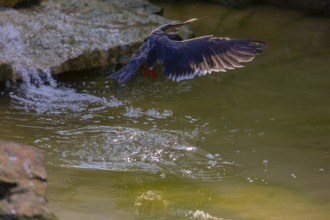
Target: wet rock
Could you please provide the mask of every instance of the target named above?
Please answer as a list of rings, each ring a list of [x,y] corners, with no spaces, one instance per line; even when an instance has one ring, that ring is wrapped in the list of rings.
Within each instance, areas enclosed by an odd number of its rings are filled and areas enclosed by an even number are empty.
[[[118,4],[120,4],[124,7],[126,7],[138,10],[145,10],[149,12],[155,14],[159,14],[160,16],[163,12],[163,10],[162,8],[152,4],[150,4],[148,0],[128,0],[120,0],[122,1],[117,0]]]
[[[56,217],[52,214],[47,206],[46,192],[47,180],[47,175],[44,167],[42,154],[38,152],[35,148],[12,142],[0,141],[0,219],[15,219],[19,220],[40,219],[56,219]]]
[[[0,0],[0,6],[10,7],[19,6],[25,5],[36,4],[40,3],[42,0]]]
[[[145,0],[132,1],[128,0],[96,0],[92,1],[86,0],[47,0],[38,6],[18,9],[0,8],[0,24],[1,28],[0,37],[0,63],[7,64],[0,66],[0,74],[8,71],[8,64],[14,72],[10,78],[19,79],[29,72],[51,72],[57,74],[70,71],[98,68],[112,68],[122,61],[131,56],[135,46],[142,42],[152,29],[157,26],[170,21],[154,13],[160,13],[160,8],[152,5]]]

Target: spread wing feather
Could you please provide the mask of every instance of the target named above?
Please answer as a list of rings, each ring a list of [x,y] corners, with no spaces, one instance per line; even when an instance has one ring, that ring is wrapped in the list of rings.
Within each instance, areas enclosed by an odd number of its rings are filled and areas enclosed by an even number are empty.
[[[167,78],[177,81],[185,79],[190,79],[197,75],[202,76],[212,72],[220,72],[218,71],[226,72],[227,69],[231,69],[243,67],[241,63],[248,62],[254,59],[254,57],[264,49],[265,45],[263,41],[243,40],[234,40],[226,38],[219,38],[211,36],[206,36],[183,41],[174,41],[165,36],[160,41],[159,39],[158,44],[155,48],[158,57],[158,61],[163,64],[164,71]]]
[[[123,67],[114,73],[107,77],[108,78],[114,79],[118,81],[119,84],[123,84],[130,80],[141,66],[143,64],[146,62],[148,57],[147,56],[149,51],[148,47],[150,46],[147,44],[143,44],[134,55],[133,55],[128,64]]]

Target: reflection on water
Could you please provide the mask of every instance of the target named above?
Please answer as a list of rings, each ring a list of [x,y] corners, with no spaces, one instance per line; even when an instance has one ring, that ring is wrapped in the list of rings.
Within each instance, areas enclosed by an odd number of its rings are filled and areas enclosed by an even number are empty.
[[[140,74],[125,86],[119,86],[99,75],[73,75],[58,81],[51,78],[47,69],[35,70],[19,66],[15,67],[23,74],[24,83],[9,85],[0,93],[0,139],[11,139],[37,146],[45,153],[49,174],[49,201],[60,219],[201,219],[238,219],[243,220],[286,219],[290,220],[313,219],[326,220],[330,215],[329,172],[330,168],[329,133],[330,106],[327,97],[329,93],[329,21],[323,19],[303,16],[299,13],[265,8],[253,8],[245,10],[230,10],[217,5],[179,4],[166,5],[165,16],[185,20],[192,17],[202,17],[201,22],[192,25],[197,35],[209,34],[265,40],[269,48],[252,63],[242,69],[226,74],[217,74],[178,83],[166,80],[163,75],[156,79],[145,78]]]

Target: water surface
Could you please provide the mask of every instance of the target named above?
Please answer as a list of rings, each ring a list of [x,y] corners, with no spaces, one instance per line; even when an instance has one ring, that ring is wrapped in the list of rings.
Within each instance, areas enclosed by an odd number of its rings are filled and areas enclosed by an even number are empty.
[[[31,83],[28,76],[22,84],[8,84],[2,89],[0,97],[0,138],[14,140],[36,146],[45,153],[49,179],[49,202],[59,219],[245,219],[249,220],[278,219],[313,219],[324,220],[330,218],[330,154],[330,104],[329,100],[330,20],[325,18],[310,17],[296,12],[259,7],[245,10],[226,9],[218,5],[198,4],[165,4],[165,17],[183,20],[193,17],[202,18],[191,27],[197,35],[211,34],[236,38],[247,38],[267,41],[268,49],[244,68],[225,74],[216,74],[177,83],[163,78],[145,78],[142,73],[124,87],[105,80],[102,74],[82,73],[62,76],[55,80],[48,76],[47,82]]]

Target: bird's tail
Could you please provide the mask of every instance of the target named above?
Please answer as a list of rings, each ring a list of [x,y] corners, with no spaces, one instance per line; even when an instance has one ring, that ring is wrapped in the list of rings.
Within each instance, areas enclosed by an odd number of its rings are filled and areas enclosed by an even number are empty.
[[[123,84],[125,83],[134,76],[134,75],[139,68],[140,67],[140,63],[138,62],[131,62],[119,70],[107,77],[105,78],[110,79],[108,78],[117,80],[119,84]]]

